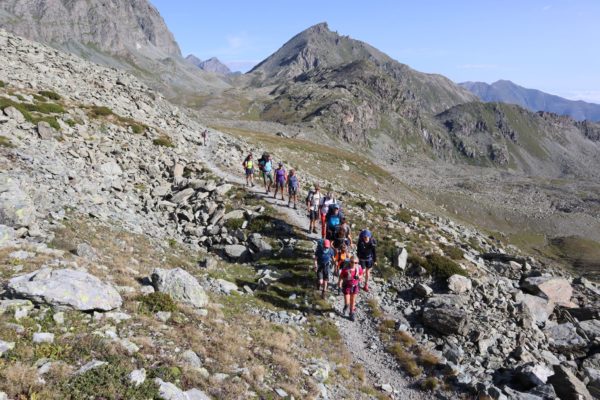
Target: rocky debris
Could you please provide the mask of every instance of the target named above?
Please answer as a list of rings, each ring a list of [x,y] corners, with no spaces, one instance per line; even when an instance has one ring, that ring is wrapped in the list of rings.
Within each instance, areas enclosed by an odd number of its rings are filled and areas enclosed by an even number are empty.
[[[470,279],[464,276],[455,274],[448,278],[448,287],[450,291],[456,294],[462,294],[472,289],[472,284]]]
[[[136,387],[142,385],[146,380],[146,370],[142,368],[143,369],[138,369],[134,370],[130,373],[128,377],[130,382]]]
[[[108,364],[107,362],[94,359],[94,360],[91,361],[87,363],[77,370],[75,373],[77,375],[83,374],[93,369],[101,367]]]
[[[233,261],[244,262],[250,255],[250,254],[246,246],[238,244],[233,245],[228,245],[224,247],[224,253],[227,258]]]
[[[273,251],[272,246],[263,239],[261,234],[254,233],[249,236],[248,241],[249,246],[253,253],[253,259],[257,260],[261,258],[265,258],[271,256]]]
[[[216,282],[220,291],[228,295],[232,293],[233,292],[238,292],[238,287],[235,283],[222,279],[217,279]]]
[[[536,276],[534,277],[529,277],[525,278],[521,285],[524,290],[532,294],[542,296],[546,298],[551,302],[558,304],[570,304],[573,291],[572,286],[566,279],[552,276]]]
[[[557,394],[561,400],[591,400],[592,396],[583,383],[566,367],[561,365],[561,366],[554,366],[554,375],[549,378]]]
[[[157,268],[152,272],[151,278],[152,284],[156,291],[169,294],[174,300],[191,305],[198,308],[204,308],[208,303],[208,298],[203,288],[194,277],[184,270],[179,268],[169,270]]]
[[[413,288],[413,290],[417,296],[424,297],[430,297],[434,292],[432,288],[431,289],[428,285],[418,282]]]
[[[40,139],[44,140],[48,140],[52,139],[57,135],[57,131],[56,131],[52,128],[48,122],[44,121],[40,121],[37,125],[37,131],[40,138]]]
[[[54,335],[53,333],[41,332],[37,332],[33,334],[33,339],[32,339],[34,343],[53,343],[54,341]]]
[[[48,304],[57,307],[70,307],[82,311],[109,311],[121,306],[122,302],[121,297],[114,287],[85,272],[69,269],[61,269],[43,268],[37,271],[10,279],[7,287],[10,293],[16,297],[28,299],[36,303]]]
[[[1,340],[0,341],[0,357],[1,357],[7,352],[15,348],[15,343],[13,342],[8,342]]]
[[[569,322],[570,323],[557,324],[544,329],[544,333],[548,339],[549,344],[551,348],[560,353],[567,354],[571,354],[573,353],[578,354],[585,353],[588,343],[585,339],[578,334],[575,326]]]
[[[525,294],[523,296],[520,304],[523,315],[526,318],[531,318],[533,322],[539,325],[544,324],[552,313],[554,309],[554,304],[547,300],[543,298],[536,296]]]
[[[77,245],[75,252],[78,256],[86,259],[90,261],[97,261],[98,257],[96,250],[93,247],[86,243],[81,243]]]

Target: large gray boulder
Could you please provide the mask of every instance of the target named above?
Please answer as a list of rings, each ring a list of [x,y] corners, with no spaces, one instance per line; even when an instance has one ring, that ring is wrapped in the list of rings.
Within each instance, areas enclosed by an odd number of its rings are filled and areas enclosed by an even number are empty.
[[[271,256],[272,252],[272,247],[269,243],[265,241],[259,233],[254,233],[249,236],[248,243],[254,253],[253,258],[256,260],[265,257]]]
[[[233,261],[243,261],[247,259],[249,254],[248,249],[243,245],[228,245],[224,247],[224,253],[226,257]]]
[[[393,260],[394,267],[395,267],[401,270],[405,270],[407,265],[408,255],[408,251],[404,248],[399,248]]]
[[[447,307],[431,308],[426,308],[423,312],[423,321],[424,325],[435,330],[444,335],[456,334],[465,336],[469,332],[470,328],[470,322],[468,313],[455,307]]]
[[[559,304],[569,304],[573,293],[572,285],[564,278],[548,276],[539,276],[537,277],[528,277],[522,282],[521,287],[526,291],[532,294],[544,297],[550,301]]]
[[[8,290],[14,297],[25,298],[37,303],[47,304],[57,307],[68,307],[82,311],[109,311],[122,306],[121,296],[113,286],[103,282],[98,278],[86,272],[69,269],[62,269],[54,270],[50,268],[44,268],[37,271],[11,279],[8,284]]]
[[[570,322],[547,327],[544,331],[551,349],[564,354],[570,354],[572,353],[579,354],[584,352],[588,344],[586,340],[578,334],[575,326]]]
[[[561,400],[590,400],[593,398],[583,382],[576,377],[569,369],[564,366],[554,366],[554,375],[549,380]]]
[[[449,277],[447,281],[449,290],[454,293],[458,294],[462,294],[466,292],[471,290],[472,286],[472,283],[470,279],[466,277],[461,275],[456,274]]]
[[[195,278],[183,269],[179,268],[169,270],[165,269],[155,268],[151,275],[152,285],[156,291],[169,294],[174,300],[191,305],[198,308],[204,308],[208,303],[208,297],[205,291]]]
[[[521,303],[521,309],[523,313],[527,316],[531,317],[537,325],[541,325],[547,321],[549,317],[552,313],[554,309],[554,303],[549,301],[546,299],[528,294],[524,294]]]
[[[35,221],[35,208],[32,200],[27,193],[23,191],[18,181],[8,175],[2,174],[0,177],[0,224],[16,228],[31,226]]]

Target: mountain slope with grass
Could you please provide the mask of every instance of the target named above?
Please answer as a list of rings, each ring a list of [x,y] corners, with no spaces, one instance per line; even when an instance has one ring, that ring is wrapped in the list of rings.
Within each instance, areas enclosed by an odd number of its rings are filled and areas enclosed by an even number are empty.
[[[600,121],[600,105],[581,101],[568,100],[559,96],[549,94],[538,90],[525,88],[507,80],[500,80],[490,84],[482,82],[465,82],[458,84],[470,91],[483,101],[488,102],[500,102],[519,105],[531,111],[544,111],[569,116],[576,120]]]

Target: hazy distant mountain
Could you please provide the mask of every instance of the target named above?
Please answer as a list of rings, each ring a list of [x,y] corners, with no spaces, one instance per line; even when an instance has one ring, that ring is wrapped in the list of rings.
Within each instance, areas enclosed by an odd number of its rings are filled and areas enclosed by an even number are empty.
[[[600,121],[600,105],[581,101],[574,101],[533,89],[527,89],[507,80],[500,80],[491,84],[481,82],[466,82],[458,84],[477,95],[482,100],[488,102],[501,102],[519,105],[533,111],[546,111],[569,116],[577,120],[585,120]]]
[[[225,83],[191,66],[182,58],[179,46],[156,8],[147,0],[88,0],[84,1],[62,0],[0,0],[0,27],[17,34],[68,51],[95,62],[135,72],[157,87],[168,93],[175,94],[180,91],[190,90],[195,91],[210,87],[227,87]]]
[[[203,61],[197,57],[193,55],[187,55],[186,60],[201,69],[205,71],[210,72],[221,75],[228,75],[232,73],[232,71],[216,57],[213,57],[207,60]]]

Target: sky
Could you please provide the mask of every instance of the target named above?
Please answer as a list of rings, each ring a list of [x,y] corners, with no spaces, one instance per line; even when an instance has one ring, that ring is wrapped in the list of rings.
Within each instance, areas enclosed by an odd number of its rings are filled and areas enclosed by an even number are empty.
[[[395,59],[420,71],[445,75],[456,82],[471,81],[493,82],[499,79],[508,79],[520,85],[567,97],[600,103],[600,0],[452,0],[393,1],[389,0],[301,0],[231,0],[224,2],[197,0],[150,0],[160,12],[179,44],[184,55],[193,54],[202,59],[217,57],[233,70],[246,71],[274,52],[293,36],[316,23],[327,22],[331,30],[371,44]]]

